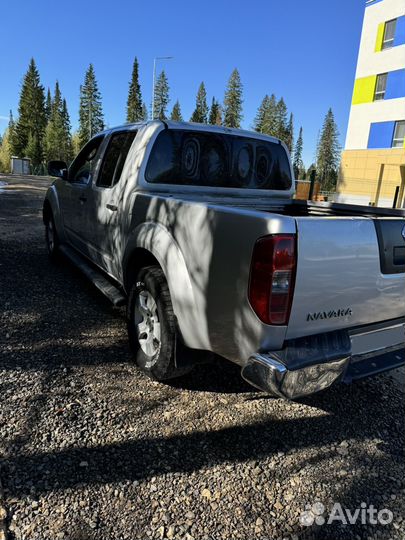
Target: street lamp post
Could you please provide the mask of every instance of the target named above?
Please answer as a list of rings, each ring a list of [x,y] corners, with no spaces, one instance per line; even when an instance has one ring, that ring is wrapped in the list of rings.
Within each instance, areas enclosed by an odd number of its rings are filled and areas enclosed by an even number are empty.
[[[155,89],[156,69],[156,62],[160,60],[169,60],[173,58],[172,56],[163,56],[159,57],[155,57],[154,59],[153,66],[153,75],[152,96],[152,121],[154,118],[155,98]]]

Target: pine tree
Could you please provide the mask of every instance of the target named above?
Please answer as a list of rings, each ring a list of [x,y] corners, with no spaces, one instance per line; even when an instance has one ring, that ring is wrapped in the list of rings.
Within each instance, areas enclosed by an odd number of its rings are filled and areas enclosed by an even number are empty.
[[[32,58],[22,84],[18,110],[19,114],[12,138],[12,153],[20,157],[29,157],[34,168],[41,164],[43,157],[43,148],[42,144],[46,123],[46,117],[44,87],[41,85],[39,73],[33,58]]]
[[[126,118],[127,122],[138,122],[143,120],[143,107],[141,91],[139,80],[139,66],[137,58],[135,57],[133,65],[132,76],[131,81],[129,86],[129,90],[127,102],[127,113]]]
[[[183,121],[183,119],[182,115],[179,101],[177,100],[174,105],[170,116],[170,119],[174,121]]]
[[[155,85],[154,92],[154,106],[153,119],[166,120],[167,107],[169,102],[169,86],[167,77],[163,69],[158,77]]]
[[[331,107],[325,116],[317,149],[317,154],[316,167],[319,180],[323,189],[330,190],[336,186],[340,156],[339,133]]]
[[[199,86],[196,98],[196,106],[194,111],[190,119],[191,122],[202,123],[207,123],[208,117],[208,107],[206,97],[206,91],[205,87],[204,82],[201,82],[200,86]]]
[[[296,179],[300,177],[304,168],[302,157],[303,147],[303,130],[300,126],[299,135],[295,144],[294,153],[293,166],[294,174]]]
[[[294,114],[290,113],[289,120],[286,127],[285,138],[284,142],[285,142],[289,150],[290,154],[292,156],[294,140],[294,134],[293,115]]]
[[[225,94],[224,103],[224,126],[230,127],[239,128],[241,124],[242,118],[243,88],[238,70],[235,68],[231,74]]]
[[[104,129],[104,120],[102,108],[101,97],[95,75],[94,67],[91,63],[87,71],[86,71],[84,83],[80,88],[79,128],[80,141],[81,147],[96,134]]]
[[[222,113],[221,106],[217,100],[213,96],[209,115],[208,122],[209,124],[214,125],[222,125]]]

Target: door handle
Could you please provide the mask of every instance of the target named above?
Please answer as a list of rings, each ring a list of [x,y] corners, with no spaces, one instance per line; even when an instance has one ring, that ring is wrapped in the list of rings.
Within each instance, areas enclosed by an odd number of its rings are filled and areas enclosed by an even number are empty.
[[[85,202],[87,201],[87,198],[83,196],[81,196],[80,195],[79,200],[84,203]]]
[[[113,211],[117,211],[118,209],[119,208],[115,205],[111,204],[106,204],[106,206],[109,210]]]

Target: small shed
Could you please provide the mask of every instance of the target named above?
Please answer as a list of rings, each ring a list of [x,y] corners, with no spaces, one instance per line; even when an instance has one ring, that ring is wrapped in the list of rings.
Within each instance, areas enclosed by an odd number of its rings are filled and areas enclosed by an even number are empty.
[[[29,175],[31,172],[31,160],[28,158],[20,158],[13,156],[12,155],[11,162],[11,172],[12,174],[23,175]]]

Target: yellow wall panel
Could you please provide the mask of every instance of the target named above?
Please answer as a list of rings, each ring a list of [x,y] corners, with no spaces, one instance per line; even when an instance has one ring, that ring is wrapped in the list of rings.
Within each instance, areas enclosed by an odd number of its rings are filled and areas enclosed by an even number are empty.
[[[354,87],[352,102],[353,105],[373,102],[374,98],[376,83],[377,76],[375,75],[356,79]]]
[[[376,39],[375,52],[379,52],[382,50],[382,46],[384,33],[385,27],[385,23],[383,22],[378,25],[377,35]]]

